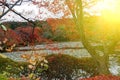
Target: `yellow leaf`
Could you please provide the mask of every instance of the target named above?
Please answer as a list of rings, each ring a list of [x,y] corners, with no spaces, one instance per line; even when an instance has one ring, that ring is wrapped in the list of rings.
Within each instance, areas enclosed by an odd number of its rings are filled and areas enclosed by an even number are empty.
[[[30,75],[29,73],[29,78],[31,79],[34,75],[32,72]]]
[[[28,62],[33,65],[36,65],[36,61],[35,60],[31,60],[31,58]]]
[[[33,69],[33,65],[28,65],[29,70],[30,69]]]
[[[2,58],[6,58],[8,57],[2,54],[0,54],[0,55]]]

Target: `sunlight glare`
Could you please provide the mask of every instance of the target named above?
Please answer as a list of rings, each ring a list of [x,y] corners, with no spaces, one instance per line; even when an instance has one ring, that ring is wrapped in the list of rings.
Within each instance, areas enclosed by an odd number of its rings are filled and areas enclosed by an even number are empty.
[[[109,21],[118,22],[120,21],[120,14],[119,16],[120,12],[119,8],[120,10],[120,4],[119,6],[120,1],[118,0],[104,0],[102,5],[100,6],[103,8],[102,11],[102,16],[103,16],[105,20]]]
[[[120,5],[120,0],[103,0],[103,2],[101,2],[101,8],[102,6],[101,12],[102,16],[101,17],[103,21],[103,23],[104,23],[107,25],[105,26],[109,26],[109,28],[114,29],[116,29],[120,31],[120,7],[119,3]]]

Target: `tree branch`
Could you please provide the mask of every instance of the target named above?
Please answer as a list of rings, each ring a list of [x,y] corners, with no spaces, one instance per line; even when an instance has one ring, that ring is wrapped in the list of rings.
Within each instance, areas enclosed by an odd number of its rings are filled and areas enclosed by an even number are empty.
[[[15,4],[11,5],[13,6],[11,7],[10,8],[8,4],[1,1],[0,2],[0,3],[4,3],[2,4],[8,8],[8,10],[4,13],[2,13],[4,14],[0,16],[0,19],[6,14],[10,11],[14,12],[16,14],[22,18],[30,23],[34,24],[33,25],[33,29],[32,34],[34,33],[34,29],[36,24],[31,20],[30,20],[26,18],[20,14],[13,10],[11,9],[21,0],[18,0]],[[22,0],[22,1],[23,1],[24,0]]]
[[[19,0],[14,3],[16,4],[14,4],[4,13],[0,16],[0,19],[10,11],[19,1],[20,3],[20,0]],[[8,4],[1,1],[0,2],[1,3],[6,6],[10,6]]]

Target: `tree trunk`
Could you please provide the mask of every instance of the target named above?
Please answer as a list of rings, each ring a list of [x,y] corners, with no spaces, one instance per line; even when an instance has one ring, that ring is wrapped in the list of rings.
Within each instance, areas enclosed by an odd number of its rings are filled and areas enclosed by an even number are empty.
[[[97,64],[98,73],[101,74],[109,74],[110,72],[109,71],[108,62],[109,58],[108,55],[103,55],[102,58],[90,44],[86,38],[85,35],[84,27],[83,24],[84,24],[83,20],[84,22],[83,17],[83,13],[82,0],[76,0],[76,4],[75,2],[76,5],[74,6],[74,10],[72,9],[70,9],[72,14],[77,27],[79,29],[80,33],[80,37],[82,42],[84,46],[90,54],[93,59],[95,62],[95,64]],[[74,13],[75,12],[77,13]]]
[[[101,76],[102,74],[106,75],[110,74],[109,67],[109,57],[104,55],[103,56],[102,55],[100,59],[99,57],[99,64],[98,71]]]
[[[104,54],[105,55],[101,56],[100,60],[99,64],[100,63],[99,67],[99,71],[100,73],[98,74],[110,74],[109,67],[109,55],[114,53],[115,51],[114,50],[116,49],[114,49],[118,41],[119,40],[114,40],[116,41],[112,41],[111,44],[107,45],[106,43],[108,42],[105,42],[103,46],[104,48],[103,52],[104,50]]]

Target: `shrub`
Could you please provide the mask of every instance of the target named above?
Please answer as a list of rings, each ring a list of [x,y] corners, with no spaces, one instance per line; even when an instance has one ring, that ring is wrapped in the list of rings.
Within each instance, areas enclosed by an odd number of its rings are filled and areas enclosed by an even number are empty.
[[[11,29],[14,29],[20,26],[28,26],[28,22],[17,22],[11,21],[9,22],[3,22],[2,24]]]
[[[52,40],[55,41],[68,41],[69,39],[67,36],[67,34],[64,28],[66,27],[64,26],[60,25],[62,26],[57,27],[55,31],[54,30]]]
[[[42,22],[41,25],[42,23],[42,27],[43,35],[41,35],[45,38],[50,39],[53,37],[53,32],[51,26],[46,22]]]
[[[69,40],[74,41],[81,39],[80,38],[79,34],[80,36],[78,29],[75,24],[75,22],[71,19],[65,19],[67,18],[61,19],[56,19],[51,18],[47,19],[48,24],[51,26],[53,32],[55,32],[61,25],[63,27],[64,25],[64,29],[65,31],[63,32],[67,34],[65,35],[61,35],[67,37],[67,41],[69,38]]]
[[[17,76],[20,76],[21,70],[20,68],[22,67],[26,68],[24,67],[27,67],[28,63],[24,62],[16,62],[8,58],[3,58],[5,57],[0,56],[0,74],[4,73],[5,74],[8,76],[12,76],[11,75],[13,76],[13,74]]]
[[[66,38],[66,32],[64,28],[66,27],[63,25],[61,25],[57,26],[54,30],[53,27],[52,27],[46,22],[42,23],[44,22],[40,23],[42,24],[43,36],[45,38],[50,39],[54,41],[68,41],[69,40],[67,36]]]
[[[21,38],[12,30],[11,29],[7,29],[7,31],[4,31],[4,30],[0,28],[0,52],[9,51],[11,51],[15,46],[16,44],[17,46],[20,41],[21,43]]]
[[[0,52],[10,51],[14,50],[12,49],[17,45],[13,43],[11,44],[10,44],[8,39],[6,38],[5,37],[3,41],[0,41]]]
[[[91,77],[97,75],[97,70],[96,65],[95,65],[93,60],[91,59],[93,58],[77,58],[69,55],[63,54],[52,54],[47,56],[46,57],[46,58],[48,62],[48,66],[49,66],[47,70],[43,71],[42,72],[43,73],[40,73],[41,71],[41,64],[37,65],[38,66],[36,70],[33,72],[35,72],[37,76],[39,76],[44,80],[60,79],[71,80],[76,80],[78,78],[84,78]],[[20,78],[21,74],[25,75],[25,77],[26,75],[27,77],[30,72],[30,70],[28,68],[29,63],[21,62],[15,62],[10,59],[6,58],[1,58],[0,56],[0,67],[1,73],[5,71],[6,72],[10,73],[9,75],[13,76],[13,74],[18,77]],[[39,71],[40,69],[40,72]]]
[[[5,58],[4,58],[0,56],[0,70],[1,72],[0,73],[5,70],[5,67],[10,64],[13,64],[13,61],[11,59]]]
[[[53,54],[48,56],[47,55],[47,59],[49,63],[48,66],[49,66],[48,70],[43,73],[42,76],[44,79],[45,80],[59,79],[72,80],[73,80],[79,77],[87,77],[97,75],[97,71],[96,66],[94,63],[94,61],[90,58],[77,58],[69,55],[63,54]]]
[[[7,36],[12,39],[10,40],[15,42],[16,41],[18,45],[27,45],[35,43],[39,44],[37,43],[45,43],[46,41],[49,42],[50,40],[57,41],[68,41],[69,39],[69,37],[68,36],[74,33],[73,32],[73,31],[69,33],[68,34],[69,30],[67,29],[71,29],[71,27],[67,27],[66,29],[66,25],[60,25],[60,24],[55,26],[51,26],[48,21],[35,21],[35,23],[37,27],[36,26],[34,32],[32,35],[33,29],[33,27],[30,27],[30,24],[26,22],[19,22],[21,23],[17,22],[9,22],[3,23],[9,28],[15,29],[13,30],[9,29],[9,32],[7,30],[7,33],[12,32],[11,33],[7,35]],[[3,30],[1,35],[4,37],[4,33]],[[73,40],[75,37],[75,34],[74,37],[73,39],[73,36],[72,35]],[[59,23],[59,20],[58,21]]]
[[[11,59],[0,57],[1,61],[0,59],[0,63],[1,65],[0,66],[1,74],[3,74],[7,76],[8,78],[11,77],[13,77],[9,80],[19,80],[19,79],[23,80],[22,78],[27,78],[25,79],[24,80],[38,80],[39,77],[40,79],[40,75],[43,71],[48,69],[47,60],[45,60],[45,54],[38,54],[28,55],[26,54],[21,56],[25,59],[26,59],[26,62],[16,62],[11,60]]]
[[[27,74],[26,78],[29,78],[31,80],[40,80],[41,77],[40,76],[42,72],[47,70],[48,68],[48,62],[45,58],[46,54],[41,54],[36,53],[32,54],[28,55],[30,54],[26,54],[22,55],[22,59],[23,57],[29,64],[27,70],[28,71],[24,74]],[[23,71],[24,71],[24,70],[23,69]]]
[[[21,37],[24,43],[24,45],[26,45],[34,43],[41,43],[43,38],[42,38],[41,34],[42,32],[40,28],[38,27],[37,26],[34,30],[34,34],[33,32],[33,28],[31,27],[19,27],[15,29],[16,33]]]
[[[120,80],[120,76],[107,75],[99,75],[101,76],[90,77],[92,78],[80,79],[81,80]]]

